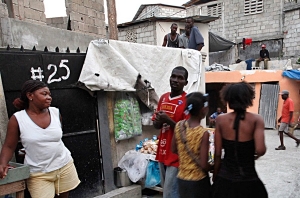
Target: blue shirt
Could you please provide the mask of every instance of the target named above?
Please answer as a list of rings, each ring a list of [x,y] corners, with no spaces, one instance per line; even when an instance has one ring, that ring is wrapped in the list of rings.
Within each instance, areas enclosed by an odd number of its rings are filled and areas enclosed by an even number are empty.
[[[198,50],[198,46],[199,44],[203,44],[204,47],[204,39],[199,30],[197,27],[193,26],[191,29],[189,40],[188,47],[189,49],[193,49]]]
[[[210,118],[215,119],[216,119],[218,115],[223,114],[223,112],[222,112],[219,114],[217,112],[213,113],[210,117]]]

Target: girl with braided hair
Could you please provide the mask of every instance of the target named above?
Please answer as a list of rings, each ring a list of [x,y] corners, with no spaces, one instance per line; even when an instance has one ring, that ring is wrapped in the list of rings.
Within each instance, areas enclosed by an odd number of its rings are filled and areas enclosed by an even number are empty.
[[[265,154],[266,150],[264,131],[264,123],[263,119],[260,115],[245,111],[248,107],[252,106],[255,93],[251,85],[245,82],[241,82],[239,83],[226,85],[221,91],[221,97],[224,102],[235,111],[220,115],[216,118],[215,141],[215,156],[213,178],[213,198],[237,198],[241,197],[246,198],[267,198],[268,194],[263,183],[259,178],[255,168],[255,159],[256,159]],[[221,156],[223,147],[225,152],[224,158],[221,164]]]
[[[208,111],[208,97],[199,92],[194,92],[186,95],[186,108],[185,113],[189,115],[189,119],[181,121],[176,124],[172,141],[172,152],[177,153],[179,160],[178,176],[177,174],[179,194],[181,198],[210,198],[210,186],[211,188],[208,172],[212,168],[208,162],[209,142],[209,133],[206,128],[202,127],[200,124],[201,120],[205,117]]]
[[[27,186],[32,198],[50,198],[52,197],[67,198],[70,190],[74,189],[79,185],[80,181],[77,174],[70,151],[65,146],[61,139],[63,134],[61,122],[61,118],[58,108],[50,107],[52,99],[50,91],[44,82],[36,80],[28,80],[23,84],[20,98],[15,99],[13,103],[16,108],[21,110],[17,112],[9,119],[6,138],[0,156],[0,179],[7,175],[9,161],[12,157],[17,145],[19,138],[25,150],[25,155],[24,164],[28,165],[30,169],[30,176],[27,180]]]

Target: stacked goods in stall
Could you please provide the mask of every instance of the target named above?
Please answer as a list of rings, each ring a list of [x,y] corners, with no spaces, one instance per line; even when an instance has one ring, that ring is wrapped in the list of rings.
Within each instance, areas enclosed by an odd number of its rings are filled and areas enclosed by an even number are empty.
[[[142,141],[136,146],[136,150],[140,152],[145,154],[149,154],[156,155],[158,146],[158,141],[159,141],[156,136],[155,134],[152,139],[149,140],[147,137],[144,141]]]
[[[114,113],[114,121],[115,137],[116,141],[121,140],[128,139],[137,135],[141,135],[142,134],[142,130],[141,115],[139,105],[137,100],[135,96],[130,94],[121,92],[122,93],[118,93],[117,99],[115,104]]]

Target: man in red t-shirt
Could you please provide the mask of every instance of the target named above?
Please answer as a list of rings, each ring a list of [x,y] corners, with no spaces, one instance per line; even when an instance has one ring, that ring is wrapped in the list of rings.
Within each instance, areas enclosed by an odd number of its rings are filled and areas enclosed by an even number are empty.
[[[159,137],[159,143],[157,152],[156,159],[160,164],[161,180],[161,184],[163,188],[163,198],[178,198],[179,196],[178,192],[177,177],[179,162],[177,154],[172,153],[171,148],[171,143],[174,132],[174,128],[177,122],[186,118],[184,112],[186,104],[186,98],[185,100],[186,93],[182,90],[187,84],[188,72],[183,66],[179,66],[174,68],[171,74],[170,78],[170,82],[171,92],[168,92],[162,95],[159,101],[156,113],[153,116],[153,123],[154,127],[161,130]]]
[[[291,123],[293,122],[293,118],[294,104],[291,98],[289,98],[289,91],[285,90],[283,90],[280,94],[282,98],[284,101],[282,109],[282,114],[280,118],[279,117],[278,122],[280,122],[279,132],[280,136],[280,141],[281,145],[274,149],[277,150],[284,150],[287,148],[284,146],[283,139],[283,133],[284,133],[296,141],[296,147],[298,147],[300,143],[300,140],[290,133],[289,132],[289,127],[291,127]]]

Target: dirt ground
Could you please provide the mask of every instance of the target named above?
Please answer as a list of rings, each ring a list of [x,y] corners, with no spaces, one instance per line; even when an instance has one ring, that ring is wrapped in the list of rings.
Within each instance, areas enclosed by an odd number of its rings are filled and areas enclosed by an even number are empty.
[[[276,130],[265,130],[266,143],[267,147],[267,151],[265,155],[260,158],[256,161],[256,169],[260,178],[265,185],[269,195],[269,198],[300,198],[300,146],[297,148],[294,140],[284,135],[284,143],[287,149],[281,152],[274,149],[280,145],[278,133]],[[154,195],[148,196],[143,195],[143,198],[151,197],[156,198],[161,198],[163,194],[158,194]],[[300,139],[300,130],[296,130],[294,133],[295,137]]]

